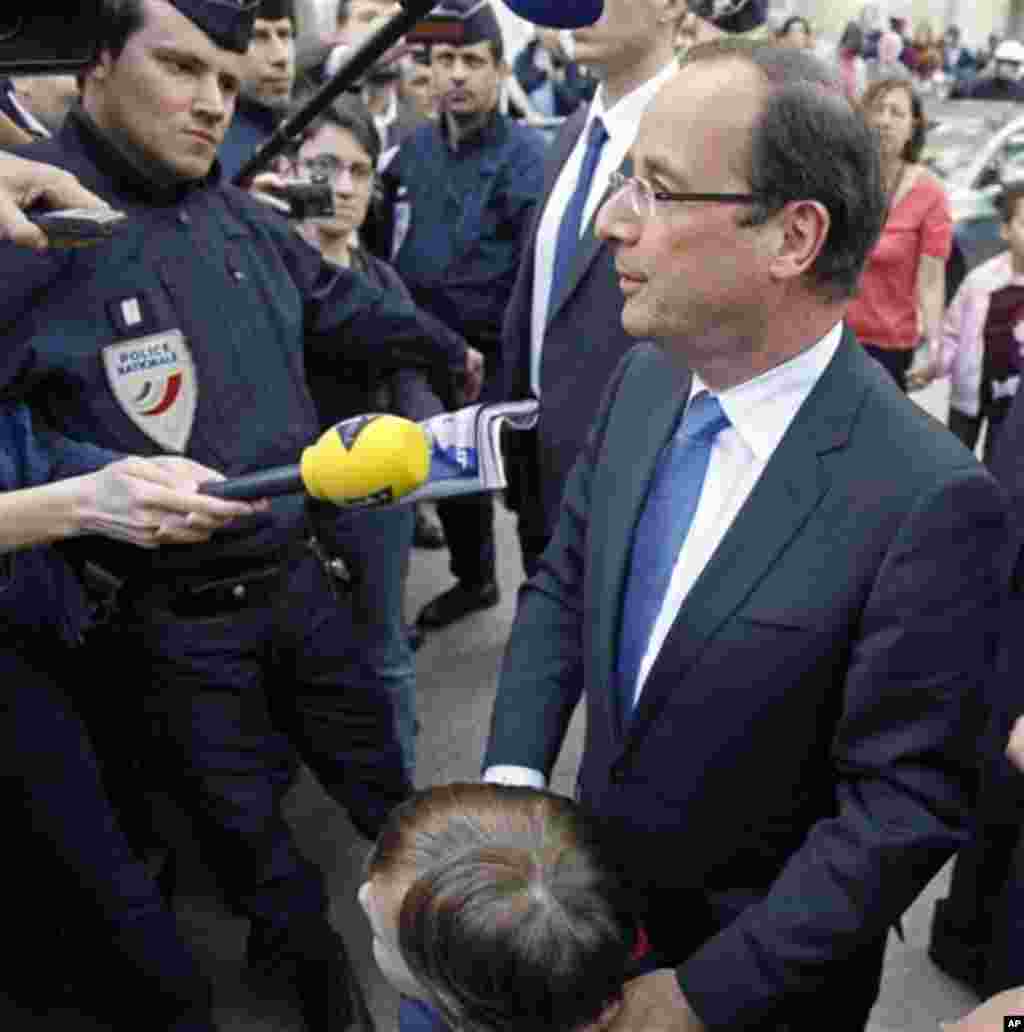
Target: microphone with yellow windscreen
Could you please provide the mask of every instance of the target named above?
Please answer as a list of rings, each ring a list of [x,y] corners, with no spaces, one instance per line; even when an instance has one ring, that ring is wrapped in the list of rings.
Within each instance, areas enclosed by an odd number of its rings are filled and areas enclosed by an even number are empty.
[[[416,422],[389,414],[370,414],[344,420],[322,434],[317,442],[303,450],[300,463],[224,480],[206,482],[198,488],[202,494],[237,500],[253,500],[304,491],[314,498],[348,508],[383,505],[396,502],[426,482],[430,469],[431,443],[427,431]]]

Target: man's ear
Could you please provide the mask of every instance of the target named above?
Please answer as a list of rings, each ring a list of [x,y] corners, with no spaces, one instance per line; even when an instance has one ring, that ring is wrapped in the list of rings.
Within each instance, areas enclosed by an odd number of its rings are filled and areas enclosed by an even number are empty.
[[[87,75],[97,81],[104,81],[109,75],[114,61],[109,51],[101,51],[95,64],[88,70]]]
[[[790,279],[801,276],[810,270],[827,241],[831,221],[827,209],[818,201],[799,201],[788,204],[778,216],[781,233],[775,244],[775,253],[771,265],[773,273],[780,279]]]

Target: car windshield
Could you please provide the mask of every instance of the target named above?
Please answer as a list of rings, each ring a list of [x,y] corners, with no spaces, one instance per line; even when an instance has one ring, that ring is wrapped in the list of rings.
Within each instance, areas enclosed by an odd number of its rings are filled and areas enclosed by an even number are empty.
[[[923,162],[937,174],[952,185],[969,187],[971,183],[964,181],[969,175],[971,166],[992,135],[993,130],[991,124],[984,120],[977,121],[940,123],[929,130],[927,141],[922,157]]]

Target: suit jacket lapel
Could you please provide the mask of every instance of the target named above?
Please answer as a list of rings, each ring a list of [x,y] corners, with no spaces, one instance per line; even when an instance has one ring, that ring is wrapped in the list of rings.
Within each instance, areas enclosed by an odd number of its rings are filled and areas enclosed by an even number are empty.
[[[852,335],[847,331],[836,355],[798,413],[753,490],[686,599],[644,687],[628,731],[628,745],[637,743],[672,693],[685,690],[684,679],[710,637],[739,608],[803,526],[826,493],[830,482],[820,456],[845,444],[864,391],[852,388],[860,380],[853,372],[858,355]],[[609,597],[622,598],[621,585],[618,594]]]
[[[691,375],[681,372],[653,345],[653,349],[647,359],[637,358],[635,362],[645,361],[645,368],[637,383],[629,387],[641,400],[642,414],[634,406],[622,407],[618,415],[622,423],[610,425],[605,438],[608,447],[607,458],[601,465],[614,473],[614,481],[608,485],[609,503],[592,507],[590,540],[593,544],[587,555],[588,567],[597,571],[590,597],[619,600],[616,604],[596,606],[597,619],[593,639],[597,645],[594,690],[610,694],[614,704],[607,709],[614,724],[613,740],[622,738],[621,709],[617,702],[618,687],[615,670],[621,621],[621,601],[624,596],[634,534],[649,488],[659,454],[673,432],[690,391]]]
[[[548,315],[548,325],[555,318],[576,289],[583,277],[606,245],[595,234],[594,229],[597,215],[610,192],[606,188],[581,238],[579,246],[574,254],[571,268],[559,296],[552,298],[549,304]],[[619,169],[626,175],[632,175],[633,168],[631,159],[627,158]]]

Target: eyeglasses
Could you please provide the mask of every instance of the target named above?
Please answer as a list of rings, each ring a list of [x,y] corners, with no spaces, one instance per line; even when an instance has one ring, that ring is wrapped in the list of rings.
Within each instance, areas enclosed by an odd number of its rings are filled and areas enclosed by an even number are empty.
[[[657,202],[711,202],[735,204],[755,204],[767,199],[764,195],[749,193],[678,193],[655,190],[649,181],[640,177],[628,177],[616,171],[610,174],[609,183],[612,191],[607,200],[609,206],[621,198],[628,200],[632,212],[636,217],[648,219],[655,216]]]
[[[359,161],[347,161],[330,154],[323,154],[307,159],[302,159],[297,162],[297,169],[300,175],[313,181],[327,182],[334,186],[346,172],[355,186],[367,186],[373,178],[374,170],[370,163]]]

